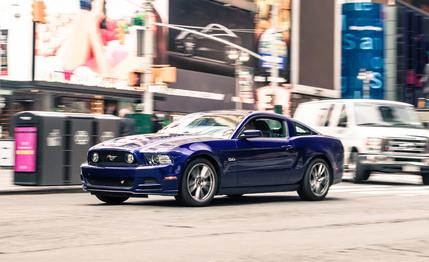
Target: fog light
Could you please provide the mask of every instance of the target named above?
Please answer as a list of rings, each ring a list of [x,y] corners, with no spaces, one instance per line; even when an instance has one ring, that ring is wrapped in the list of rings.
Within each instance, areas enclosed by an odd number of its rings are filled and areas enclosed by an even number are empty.
[[[125,158],[125,159],[128,164],[132,164],[134,161],[134,156],[131,154],[127,154]]]
[[[91,158],[92,162],[96,163],[97,162],[99,161],[99,157],[98,153],[93,153]]]

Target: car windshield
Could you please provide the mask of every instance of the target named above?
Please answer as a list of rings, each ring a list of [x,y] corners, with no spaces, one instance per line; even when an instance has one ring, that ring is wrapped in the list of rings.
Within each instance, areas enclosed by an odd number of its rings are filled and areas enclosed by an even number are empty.
[[[355,104],[356,120],[357,125],[364,126],[373,126],[396,127],[419,128],[424,128],[420,121],[417,115],[412,106],[401,105],[379,104],[361,103]]]
[[[222,138],[229,138],[242,120],[243,120],[244,115],[228,114],[190,114],[192,115],[185,116],[174,122],[170,124],[157,133],[172,134],[180,134],[203,135],[207,135]]]

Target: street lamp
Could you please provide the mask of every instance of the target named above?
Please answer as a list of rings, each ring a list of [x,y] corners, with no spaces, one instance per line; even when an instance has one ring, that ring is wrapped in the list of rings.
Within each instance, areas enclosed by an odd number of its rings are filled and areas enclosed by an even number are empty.
[[[241,92],[240,87],[239,76],[241,69],[241,65],[246,62],[249,61],[250,57],[248,53],[234,49],[230,49],[227,53],[227,55],[228,59],[234,62],[235,76],[235,96],[236,94],[235,108],[238,110],[242,109],[242,104],[240,94]]]

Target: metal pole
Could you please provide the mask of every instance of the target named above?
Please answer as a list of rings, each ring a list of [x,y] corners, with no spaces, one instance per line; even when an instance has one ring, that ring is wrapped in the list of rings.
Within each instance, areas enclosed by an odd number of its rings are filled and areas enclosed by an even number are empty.
[[[235,107],[237,110],[241,110],[242,108],[242,106],[240,94],[240,85],[239,80],[240,82],[239,75],[241,68],[241,63],[239,58],[239,56],[235,62],[235,91],[237,100],[235,103]]]
[[[277,1],[274,1],[272,5],[271,14],[271,27],[274,29],[275,33],[275,39],[272,45],[271,46],[271,50],[272,56],[276,62],[278,58],[277,41],[277,35],[278,27],[277,23],[278,11],[278,5]],[[272,64],[271,73],[271,85],[273,88],[275,91],[278,86],[279,71],[277,62]]]
[[[144,12],[145,26],[143,46],[144,58],[143,62],[144,74],[143,81],[144,93],[142,99],[144,102],[144,114],[153,114],[153,94],[150,89],[152,78],[152,70],[154,42],[153,25],[153,20],[152,0],[145,0],[144,5]]]

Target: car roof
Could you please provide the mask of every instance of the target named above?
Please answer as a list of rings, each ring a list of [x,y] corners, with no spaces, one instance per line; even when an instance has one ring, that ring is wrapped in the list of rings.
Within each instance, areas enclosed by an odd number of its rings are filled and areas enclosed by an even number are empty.
[[[267,116],[278,117],[286,119],[288,118],[287,116],[271,112],[263,111],[242,110],[214,110],[212,111],[208,111],[196,113],[195,114],[207,115],[218,114],[222,115],[223,114],[235,115],[240,116],[247,117],[251,116],[260,115]]]
[[[407,103],[396,101],[387,100],[375,99],[329,99],[325,100],[322,100],[306,102],[299,104],[302,105],[310,104],[329,103],[344,103],[348,104],[355,103],[360,103],[365,102],[363,103],[382,104],[393,104],[407,106],[412,106],[412,105]]]

